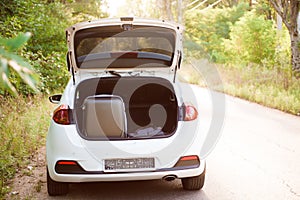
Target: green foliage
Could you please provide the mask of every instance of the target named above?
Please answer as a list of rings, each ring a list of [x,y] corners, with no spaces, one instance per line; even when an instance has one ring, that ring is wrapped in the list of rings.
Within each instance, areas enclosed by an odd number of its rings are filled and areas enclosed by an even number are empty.
[[[270,107],[278,109],[296,115],[300,113],[300,83],[295,77],[291,76],[292,69],[288,67],[284,70],[276,70],[256,64],[252,64],[242,68],[231,65],[220,65],[218,69],[222,75],[223,82],[226,93],[254,102]]]
[[[247,4],[242,3],[235,7],[230,8],[216,9],[210,9],[203,11],[199,11],[187,12],[185,17],[186,21],[186,40],[190,42],[187,42],[185,47],[192,56],[200,58],[203,57],[208,57],[212,61],[219,62],[223,62],[225,58],[224,52],[224,48],[222,44],[223,39],[228,39],[230,35],[230,28],[235,22],[239,20],[249,8]]]
[[[219,63],[236,63],[244,65],[251,63],[265,64],[273,67],[276,50],[276,33],[273,22],[271,20],[267,20],[264,14],[268,14],[269,10],[265,8],[265,3],[249,12],[248,4],[243,3],[231,8],[222,8],[210,9],[203,11],[199,11],[187,12],[186,17],[186,42],[185,47],[186,51],[186,55],[199,58],[207,58],[211,61]]]
[[[274,23],[271,19],[270,9],[267,1],[261,0],[262,3],[249,10],[241,5],[232,8],[212,9],[205,12],[199,12],[187,13],[186,24],[186,34],[187,40],[186,47],[186,55],[201,58],[205,57],[212,61],[222,63],[222,65],[216,65],[222,77],[224,89],[226,93],[294,114],[300,114],[300,82],[293,75],[291,68],[290,58],[291,58],[289,33],[284,26],[282,31],[276,30]],[[205,86],[205,81],[211,74],[202,74],[195,77],[195,73],[191,73],[192,75],[185,79]],[[213,66],[198,60],[198,64],[201,68],[201,72],[205,72],[205,68],[209,69]],[[215,89],[222,88],[217,82]]]
[[[25,34],[19,34],[16,38],[5,39],[0,36],[0,89],[0,94],[5,92],[7,89],[12,95],[17,95],[17,91],[14,85],[9,79],[10,75],[10,68],[14,70],[16,77],[19,77],[19,80],[26,83],[33,91],[37,91],[36,84],[38,79],[35,75],[29,64],[21,57],[16,54],[16,53],[27,41],[30,37],[30,32]]]
[[[179,73],[181,80],[184,81],[195,84],[225,93],[270,107],[274,108],[296,115],[300,115],[300,81],[292,76],[292,70],[289,64],[282,63],[282,66],[275,69],[257,64],[253,64],[242,67],[230,64],[225,65],[223,64],[213,64],[204,59],[200,60],[192,60],[193,65],[188,63],[183,65]],[[221,75],[222,82],[219,80]]]
[[[290,68],[291,49],[290,48],[290,38],[289,33],[285,27],[283,30],[279,31],[277,31],[277,34],[275,38],[276,46],[275,50],[273,64],[270,60],[269,64],[274,66],[274,68],[278,71],[283,71],[288,74],[289,73],[291,73]]]
[[[8,190],[7,185],[8,181],[12,178],[17,170],[27,164],[26,162],[31,159],[34,154],[45,141],[45,136],[47,131],[49,120],[49,113],[52,108],[47,98],[39,96],[22,98],[21,96],[12,98],[12,97],[1,98],[0,95],[0,173],[0,200]]]
[[[265,62],[269,62],[274,60],[275,53],[276,37],[276,31],[274,28],[273,22],[269,20],[265,20],[264,16],[258,15],[253,11],[247,13],[242,18],[231,27],[230,39],[225,39],[223,44],[228,57],[227,61],[234,63],[245,64],[254,63],[261,64]]]
[[[0,200],[8,190],[8,182],[19,168],[24,166],[44,141],[45,136],[48,127],[49,113],[52,109],[45,97],[41,97],[36,95],[32,97],[33,90],[37,89],[47,94],[52,92],[61,90],[67,82],[69,75],[67,71],[65,54],[67,50],[65,40],[65,29],[69,26],[79,21],[107,16],[100,9],[101,0],[0,0],[0,7],[0,98]],[[9,88],[13,94],[17,91],[23,95],[13,97],[5,93],[3,88]],[[34,70],[39,77],[40,83],[35,85],[37,79],[33,72]],[[19,34],[22,32],[31,32],[33,37],[29,40],[29,34]],[[28,40],[26,47],[22,46]],[[24,84],[24,81],[30,85]]]
[[[27,51],[38,52],[36,51],[42,50],[45,55],[49,54],[53,51],[61,51],[66,50],[65,43],[64,44],[65,34],[64,30],[69,24],[67,19],[71,19],[70,12],[65,8],[63,4],[57,3],[53,3],[47,5],[36,0],[29,0],[25,1],[15,1],[16,5],[17,5],[14,9],[14,15],[6,15],[6,19],[3,19],[3,24],[0,29],[0,33],[1,31],[5,37],[9,37],[14,35],[19,32],[30,32],[34,35],[28,44]]]
[[[32,53],[26,55],[29,59],[34,60],[33,66],[40,77],[41,83],[39,86],[40,91],[44,93],[49,94],[54,91],[58,91],[63,89],[65,86],[70,76],[67,70],[66,61],[66,53],[64,52],[53,52],[50,54],[46,56],[45,57],[41,51],[38,52],[34,54]]]
[[[108,17],[108,14],[101,11],[100,6],[104,3],[103,0],[77,0],[75,1],[70,1],[70,2],[66,4],[68,9],[73,11],[72,12],[73,20],[77,22],[81,21],[85,21],[90,20],[97,18],[103,18]]]
[[[30,60],[30,64],[34,67],[40,77],[41,82],[37,87],[43,92],[48,93],[62,89],[65,85],[69,76],[65,66],[65,57],[67,49],[65,38],[65,29],[75,23],[85,20],[89,20],[101,17],[105,17],[108,15],[103,13],[100,8],[101,0],[27,0],[2,0],[0,3],[0,9],[1,13],[0,18],[0,36],[7,38],[18,36],[19,32],[31,32],[32,36],[27,45],[20,53]],[[27,95],[32,93],[32,89],[26,85],[23,84],[17,73],[11,72],[8,77],[11,84],[21,93]],[[0,95],[3,94],[0,90]]]

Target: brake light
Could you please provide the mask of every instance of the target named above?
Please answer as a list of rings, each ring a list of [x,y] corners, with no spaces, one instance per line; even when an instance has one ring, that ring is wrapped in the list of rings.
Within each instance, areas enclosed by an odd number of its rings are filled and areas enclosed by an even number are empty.
[[[191,156],[185,156],[180,158],[180,161],[184,161],[193,160],[199,160],[198,156],[193,155]]]
[[[72,112],[68,105],[61,105],[54,111],[53,115],[53,119],[56,123],[64,125],[68,125],[71,124],[72,118]]]
[[[198,167],[200,164],[200,160],[198,156],[196,155],[188,155],[190,156],[185,156],[181,157],[175,165],[174,167],[177,168],[191,168]]]
[[[77,162],[73,161],[60,161],[56,163],[59,165],[77,165]]]
[[[184,121],[190,121],[195,120],[198,116],[198,112],[196,108],[192,105],[185,105],[185,108]]]
[[[134,18],[132,17],[120,17],[120,20],[123,21],[133,21]]]
[[[55,166],[55,171],[59,174],[83,174],[87,172],[75,161],[63,160],[59,161],[58,161]]]

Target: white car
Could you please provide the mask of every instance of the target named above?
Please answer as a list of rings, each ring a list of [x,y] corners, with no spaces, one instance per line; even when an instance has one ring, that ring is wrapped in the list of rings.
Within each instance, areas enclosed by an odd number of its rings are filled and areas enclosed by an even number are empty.
[[[76,24],[67,29],[66,36],[68,47],[67,61],[71,77],[62,95],[54,95],[49,98],[51,102],[59,104],[53,114],[46,142],[47,160],[47,186],[49,195],[62,195],[68,193],[68,187],[70,183],[110,181],[122,181],[163,179],[169,181],[176,179],[181,179],[183,188],[189,190],[198,190],[203,187],[205,176],[205,159],[200,157],[201,146],[204,137],[199,130],[199,118],[196,103],[186,102],[181,90],[179,82],[176,78],[176,73],[180,66],[182,58],[182,26],[162,20],[150,20],[125,17],[117,19],[104,19]]]

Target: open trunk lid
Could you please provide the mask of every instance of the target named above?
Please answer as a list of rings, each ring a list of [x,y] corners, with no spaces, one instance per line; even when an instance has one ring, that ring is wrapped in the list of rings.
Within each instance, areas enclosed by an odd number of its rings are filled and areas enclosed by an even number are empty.
[[[176,24],[163,21],[156,20],[134,19],[130,18],[111,19],[92,21],[77,24],[68,28],[66,32],[68,47],[68,61],[70,69],[74,72],[81,71],[97,72],[102,71],[113,71],[130,70],[134,68],[143,69],[175,71],[181,61],[182,43],[182,27]]]

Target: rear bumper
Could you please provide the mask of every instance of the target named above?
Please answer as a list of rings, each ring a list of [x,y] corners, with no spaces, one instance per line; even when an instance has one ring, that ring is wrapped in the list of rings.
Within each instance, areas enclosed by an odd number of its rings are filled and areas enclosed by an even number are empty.
[[[128,181],[149,180],[162,179],[166,176],[174,176],[177,178],[183,178],[197,176],[201,174],[205,171],[205,160],[201,160],[199,168],[174,170],[170,169],[169,170],[165,169],[158,170],[154,171],[144,172],[117,173],[106,173],[101,171],[97,172],[93,172],[82,174],[60,174],[56,173],[54,169],[48,169],[50,177],[54,180],[58,182],[68,182],[72,183],[87,182],[99,182],[106,181],[104,182],[115,181]]]

